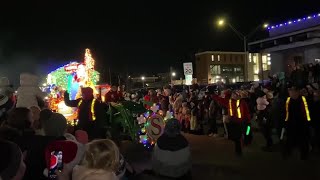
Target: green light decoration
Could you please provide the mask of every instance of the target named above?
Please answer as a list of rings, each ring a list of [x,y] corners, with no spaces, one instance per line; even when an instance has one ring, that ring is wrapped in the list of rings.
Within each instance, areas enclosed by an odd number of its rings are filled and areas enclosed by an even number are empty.
[[[68,74],[64,69],[64,67],[61,67],[59,68],[54,71],[50,73],[51,77],[54,79],[54,83],[53,81],[52,83],[65,89],[67,89],[68,83],[68,77],[67,79]]]
[[[63,88],[64,89],[69,90],[71,84],[68,83],[71,81],[72,81],[73,76],[65,71],[64,66],[63,66],[50,73],[51,76],[53,80],[55,81],[51,83]],[[93,71],[92,73],[91,73],[89,78],[93,85],[96,85],[98,83],[99,79],[100,73],[94,70]]]
[[[71,92],[72,79],[72,75],[70,73],[68,76],[68,80],[67,91],[70,92]]]
[[[139,125],[136,122],[136,117],[133,116],[133,114],[140,114],[146,111],[142,104],[135,103],[131,102],[130,103],[126,102],[122,102],[120,103],[110,103],[108,112],[109,116],[109,120],[112,124],[114,123],[118,123],[122,125],[126,130],[128,134],[132,139],[133,140],[137,140],[138,136],[137,132],[141,129]]]
[[[248,136],[250,132],[251,127],[249,126],[247,126],[246,136],[247,135]]]

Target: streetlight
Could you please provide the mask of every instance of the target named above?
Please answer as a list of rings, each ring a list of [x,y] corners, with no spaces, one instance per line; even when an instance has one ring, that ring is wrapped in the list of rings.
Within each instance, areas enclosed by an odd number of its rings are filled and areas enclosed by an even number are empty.
[[[141,78],[143,86],[143,89],[145,87],[144,83],[145,77],[143,75]]]
[[[174,73],[173,71],[171,75],[173,76],[171,77],[173,77],[177,76],[176,75],[175,71]]]
[[[219,27],[220,26],[223,26],[224,24],[224,20],[222,19],[221,18],[218,22]]]
[[[225,20],[221,18],[219,19],[218,19],[217,23],[219,27],[223,27],[226,24],[232,29],[241,40],[243,40],[244,50],[244,52],[247,52],[247,39],[251,37],[260,27],[261,29],[261,25],[257,26],[254,30],[249,33],[250,34],[245,35],[240,32],[235,28],[231,24],[231,23],[225,21]],[[265,22],[262,27],[265,28],[269,27],[268,26],[267,22],[266,24]]]
[[[235,28],[230,24],[232,23],[227,22],[227,24],[235,33],[242,41],[243,39],[243,47],[245,54],[245,59],[247,63],[247,42],[248,38],[250,38],[257,30],[261,28],[261,27],[266,28],[269,26],[267,25],[269,24],[265,23],[261,26],[262,25],[259,25],[249,33],[250,34],[245,35],[240,32]],[[217,22],[218,26],[220,27],[224,26],[225,22],[225,20],[223,19],[219,19]],[[262,74],[261,75],[263,80],[263,71],[261,71]]]

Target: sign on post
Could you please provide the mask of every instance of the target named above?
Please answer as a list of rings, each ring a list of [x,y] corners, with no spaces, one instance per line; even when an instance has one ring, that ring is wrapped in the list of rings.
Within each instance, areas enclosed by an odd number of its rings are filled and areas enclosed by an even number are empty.
[[[183,63],[184,71],[184,75],[193,75],[193,67],[191,62],[187,62],[189,63]]]

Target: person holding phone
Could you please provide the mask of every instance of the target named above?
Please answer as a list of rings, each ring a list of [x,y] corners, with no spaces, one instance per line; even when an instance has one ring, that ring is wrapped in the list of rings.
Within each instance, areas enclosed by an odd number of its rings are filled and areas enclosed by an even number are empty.
[[[45,158],[47,167],[44,171],[43,174],[50,180],[63,180],[71,175],[72,171],[73,168],[78,164],[79,164],[82,159],[85,152],[85,145],[79,143],[74,141],[66,140],[59,140],[51,143],[46,147],[45,152]]]

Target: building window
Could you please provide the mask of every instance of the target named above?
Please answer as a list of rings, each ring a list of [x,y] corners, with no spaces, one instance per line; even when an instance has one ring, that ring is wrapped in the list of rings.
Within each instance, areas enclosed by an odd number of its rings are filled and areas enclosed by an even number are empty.
[[[259,76],[258,75],[254,75],[254,81],[259,81]]]
[[[254,74],[259,74],[259,67],[256,63],[255,65],[253,65]]]
[[[212,75],[220,75],[221,74],[221,70],[220,65],[210,65],[210,71]]]
[[[263,64],[262,66],[263,70],[264,71],[268,70],[268,68],[267,64]]]
[[[213,63],[214,60],[214,55],[211,55],[211,59]]]
[[[241,67],[235,67],[234,70],[235,73],[242,73],[243,72],[243,68]]]
[[[252,60],[252,55],[253,54],[249,53],[249,61],[251,64]]]
[[[218,61],[220,61],[220,55],[217,56]]]
[[[233,72],[233,68],[229,66],[224,66],[220,69],[222,69],[222,73],[227,74],[232,73]]]
[[[253,55],[253,63],[257,63],[257,56],[255,55]]]
[[[267,57],[268,56],[264,55],[262,57],[262,63],[265,64],[267,63]]]
[[[263,71],[271,70],[270,64],[271,66],[271,61],[269,60],[271,60],[270,56],[264,55],[262,57],[262,67]]]

